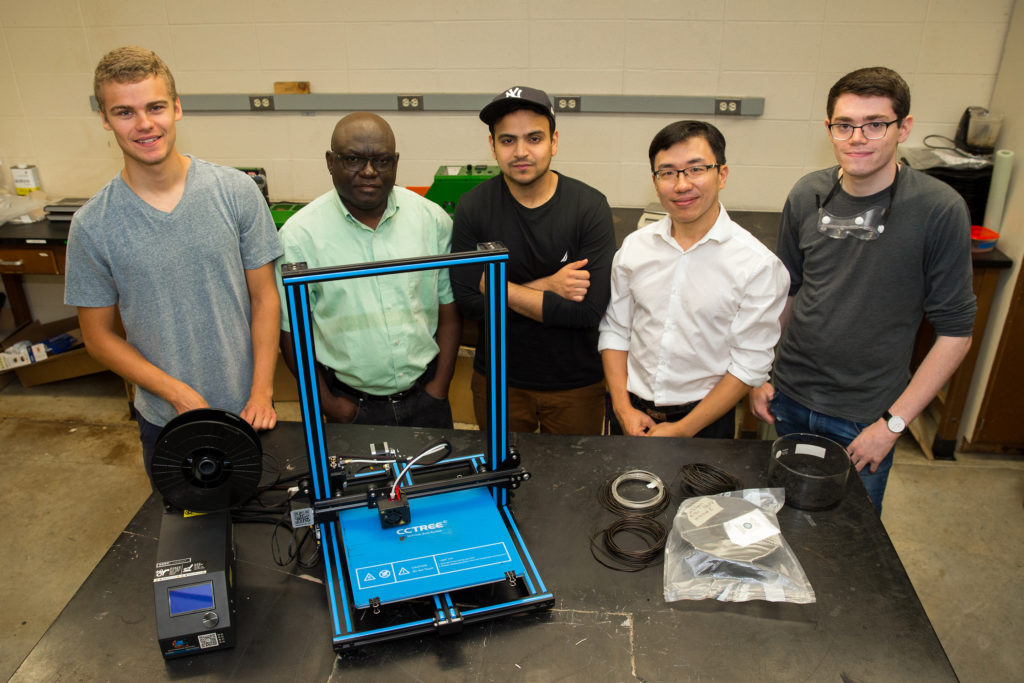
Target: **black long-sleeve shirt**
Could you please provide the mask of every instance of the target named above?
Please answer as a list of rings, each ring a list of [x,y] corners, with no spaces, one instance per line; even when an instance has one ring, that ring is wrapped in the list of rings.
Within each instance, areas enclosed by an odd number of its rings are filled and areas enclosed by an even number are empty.
[[[537,208],[526,208],[512,196],[502,175],[489,180],[461,197],[454,220],[452,252],[473,251],[480,242],[499,241],[509,249],[508,280],[519,285],[554,274],[566,264],[586,258],[591,284],[583,302],[573,302],[546,290],[543,299],[543,324],[508,310],[507,376],[509,387],[550,391],[576,388],[595,383],[604,377],[597,345],[597,328],[609,301],[611,263],[616,249],[611,211],[603,194],[579,181],[560,174],[555,193],[549,201]],[[483,296],[478,289],[483,268],[482,264],[452,268],[451,279],[454,297],[464,318],[477,321],[483,345]],[[481,373],[486,372],[485,356],[481,348],[473,367]]]

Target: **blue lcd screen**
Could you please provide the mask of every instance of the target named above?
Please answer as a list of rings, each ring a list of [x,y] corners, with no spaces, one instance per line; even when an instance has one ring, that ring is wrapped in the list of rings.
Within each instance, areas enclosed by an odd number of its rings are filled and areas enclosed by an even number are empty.
[[[170,613],[172,617],[196,611],[212,609],[214,606],[213,581],[172,588],[168,590]]]

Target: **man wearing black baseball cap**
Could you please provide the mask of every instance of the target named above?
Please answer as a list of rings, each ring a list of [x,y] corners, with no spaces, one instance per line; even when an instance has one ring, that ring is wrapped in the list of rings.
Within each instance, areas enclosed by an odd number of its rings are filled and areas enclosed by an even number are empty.
[[[550,164],[557,151],[558,139],[552,102],[544,91],[518,85],[500,93],[480,111],[480,119],[490,127],[489,144],[502,173],[462,196],[455,213],[452,250],[456,252],[474,250],[479,242],[501,241],[511,251],[508,266],[507,368],[509,429],[515,431],[579,434],[600,434],[604,415],[603,370],[597,348],[597,328],[609,300],[610,267],[616,249],[611,212],[604,195],[584,183],[551,170]],[[456,302],[464,318],[478,321],[480,332],[473,381],[474,407],[478,423],[484,425],[485,399],[483,313],[483,266],[468,266],[452,270],[452,284]]]

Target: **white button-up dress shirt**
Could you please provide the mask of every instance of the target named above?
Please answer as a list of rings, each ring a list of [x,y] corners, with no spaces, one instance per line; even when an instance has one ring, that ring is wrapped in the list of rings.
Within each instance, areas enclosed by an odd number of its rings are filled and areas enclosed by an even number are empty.
[[[701,400],[728,372],[749,386],[758,386],[768,379],[780,330],[780,318],[788,292],[790,276],[779,259],[755,237],[731,220],[722,206],[714,227],[685,252],[671,235],[671,219],[667,216],[628,235],[613,261],[610,303],[600,326],[599,349],[627,350],[627,390],[660,406],[675,406]]]

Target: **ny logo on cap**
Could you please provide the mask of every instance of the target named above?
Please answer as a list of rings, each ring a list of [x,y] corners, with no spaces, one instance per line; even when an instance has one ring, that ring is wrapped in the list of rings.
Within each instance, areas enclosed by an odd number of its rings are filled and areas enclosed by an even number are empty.
[[[518,87],[508,89],[505,94],[506,97],[514,97],[518,98],[521,97],[522,89]]]

